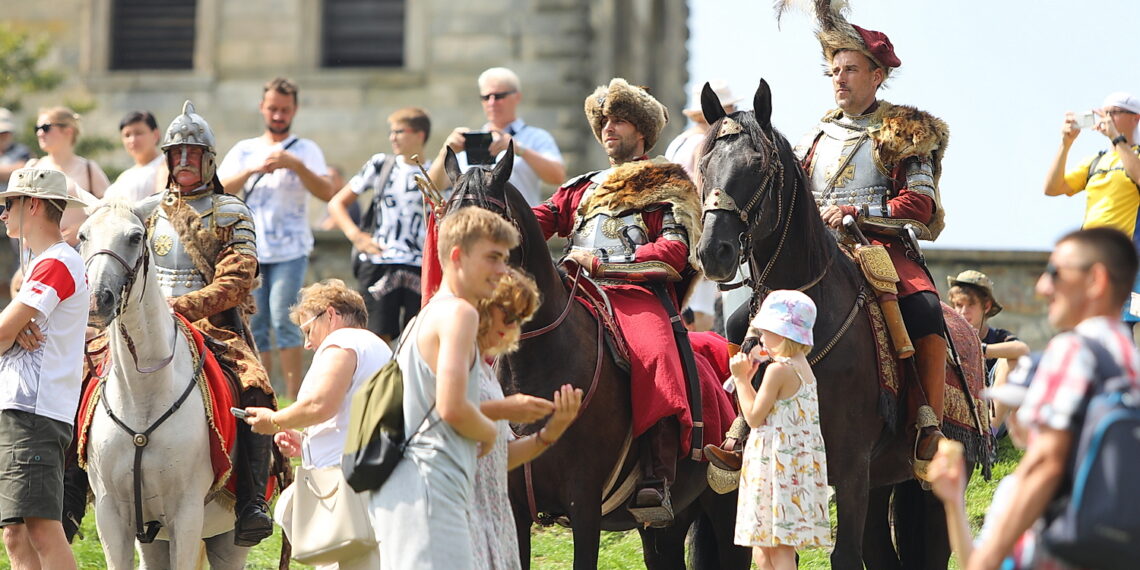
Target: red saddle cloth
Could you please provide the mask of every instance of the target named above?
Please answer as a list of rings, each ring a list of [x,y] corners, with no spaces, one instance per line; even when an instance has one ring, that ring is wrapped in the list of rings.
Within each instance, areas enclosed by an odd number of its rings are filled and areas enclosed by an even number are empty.
[[[212,494],[224,488],[232,494],[235,490],[235,481],[230,475],[233,468],[232,456],[236,439],[236,420],[229,410],[237,403],[234,388],[212,352],[205,347],[203,335],[182,316],[177,314],[179,327],[194,340],[191,346],[195,362],[204,357],[201,370],[196,379],[206,409],[211,461],[214,474],[214,481],[210,490]],[[91,366],[85,379],[76,427],[78,460],[81,467],[86,468],[87,463],[86,448],[92,417],[101,397],[105,379],[110,367],[110,351],[102,351],[95,353],[90,352]],[[132,429],[145,430],[150,426],[132,425],[127,419],[123,418]]]

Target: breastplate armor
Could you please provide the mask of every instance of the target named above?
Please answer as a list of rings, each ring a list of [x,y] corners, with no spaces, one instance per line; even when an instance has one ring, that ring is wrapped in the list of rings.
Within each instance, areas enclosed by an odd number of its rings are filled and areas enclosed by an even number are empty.
[[[630,263],[634,261],[636,248],[648,242],[650,238],[641,212],[634,212],[620,216],[613,216],[608,213],[602,212],[585,219],[579,219],[573,233],[570,237],[569,250],[584,250],[590,252],[603,263]],[[597,188],[596,184],[586,191],[582,198],[583,202]]]
[[[821,126],[822,132],[817,143],[810,167],[817,206],[821,209],[834,205],[848,205],[858,207],[864,215],[889,217],[887,201],[892,191],[892,179],[877,167],[872,152],[874,142],[868,137],[863,136],[865,130],[856,125],[850,127],[825,121]],[[836,172],[843,165],[843,172],[837,176]],[[828,185],[834,178],[834,184]]]
[[[176,297],[202,289],[206,284],[205,278],[198,270],[183,246],[181,238],[161,207],[157,207],[154,214],[155,218],[150,236],[150,242],[154,255],[156,274],[159,286],[164,295],[168,297]],[[208,194],[186,202],[197,212],[206,212],[202,217],[202,227],[209,227],[213,213],[212,196]]]

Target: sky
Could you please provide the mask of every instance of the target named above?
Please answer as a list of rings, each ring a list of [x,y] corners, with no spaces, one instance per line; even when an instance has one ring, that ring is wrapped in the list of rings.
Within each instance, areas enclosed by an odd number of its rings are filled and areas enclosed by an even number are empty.
[[[940,189],[948,225],[936,242],[926,247],[1049,251],[1057,238],[1080,225],[1085,205],[1085,195],[1046,197],[1043,193],[1045,176],[1060,147],[1063,113],[1100,107],[1107,94],[1123,90],[1140,96],[1140,54],[1135,41],[1140,25],[1140,5],[1134,0],[864,0],[854,2],[847,18],[853,23],[888,34],[902,63],[878,94],[882,100],[919,107],[948,122],[951,135],[944,160]],[[695,84],[718,78],[728,82],[743,109],[748,109],[760,78],[766,79],[773,90],[773,125],[795,144],[827,110],[835,107],[829,79],[823,75],[822,58],[812,16],[802,11],[786,11],[778,27],[771,0],[690,0],[689,77]],[[1096,131],[1083,130],[1069,153],[1068,168],[1110,145],[1108,139]]]

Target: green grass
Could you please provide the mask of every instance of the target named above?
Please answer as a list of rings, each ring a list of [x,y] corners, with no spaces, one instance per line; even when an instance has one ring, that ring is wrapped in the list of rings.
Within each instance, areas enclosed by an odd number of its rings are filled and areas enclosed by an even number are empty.
[[[1008,439],[1003,439],[999,447],[998,460],[994,467],[992,481],[986,482],[977,472],[971,480],[966,493],[968,516],[975,532],[979,529],[999,479],[1012,472],[1022,454],[1010,445]],[[573,554],[571,530],[555,526],[547,529],[537,528],[532,532],[532,568],[553,570],[572,568]],[[634,531],[622,532],[602,532],[598,567],[605,569],[643,568],[639,535]],[[83,569],[105,567],[104,559],[95,528],[93,512],[89,509],[82,528],[85,538],[77,539],[73,547],[79,567]],[[251,550],[246,568],[260,570],[276,569],[280,548],[281,536],[279,527],[273,536]],[[800,550],[800,569],[821,570],[830,568],[827,551],[820,549]],[[11,566],[5,553],[0,553],[0,570],[8,570]],[[310,568],[294,562],[291,568]],[[833,503],[831,516],[834,524],[835,516]],[[958,568],[952,558],[950,568]]]

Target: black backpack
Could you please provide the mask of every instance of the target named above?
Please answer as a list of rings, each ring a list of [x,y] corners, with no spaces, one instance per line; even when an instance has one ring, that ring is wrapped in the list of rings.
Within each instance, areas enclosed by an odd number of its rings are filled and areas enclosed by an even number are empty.
[[[1082,415],[1073,423],[1074,441],[1067,473],[1068,484],[1050,506],[1041,537],[1046,549],[1053,555],[1075,566],[1107,570],[1135,568],[1140,560],[1140,395],[1104,346],[1096,340],[1084,338],[1084,344],[1095,354],[1096,364],[1095,378],[1081,405]]]

